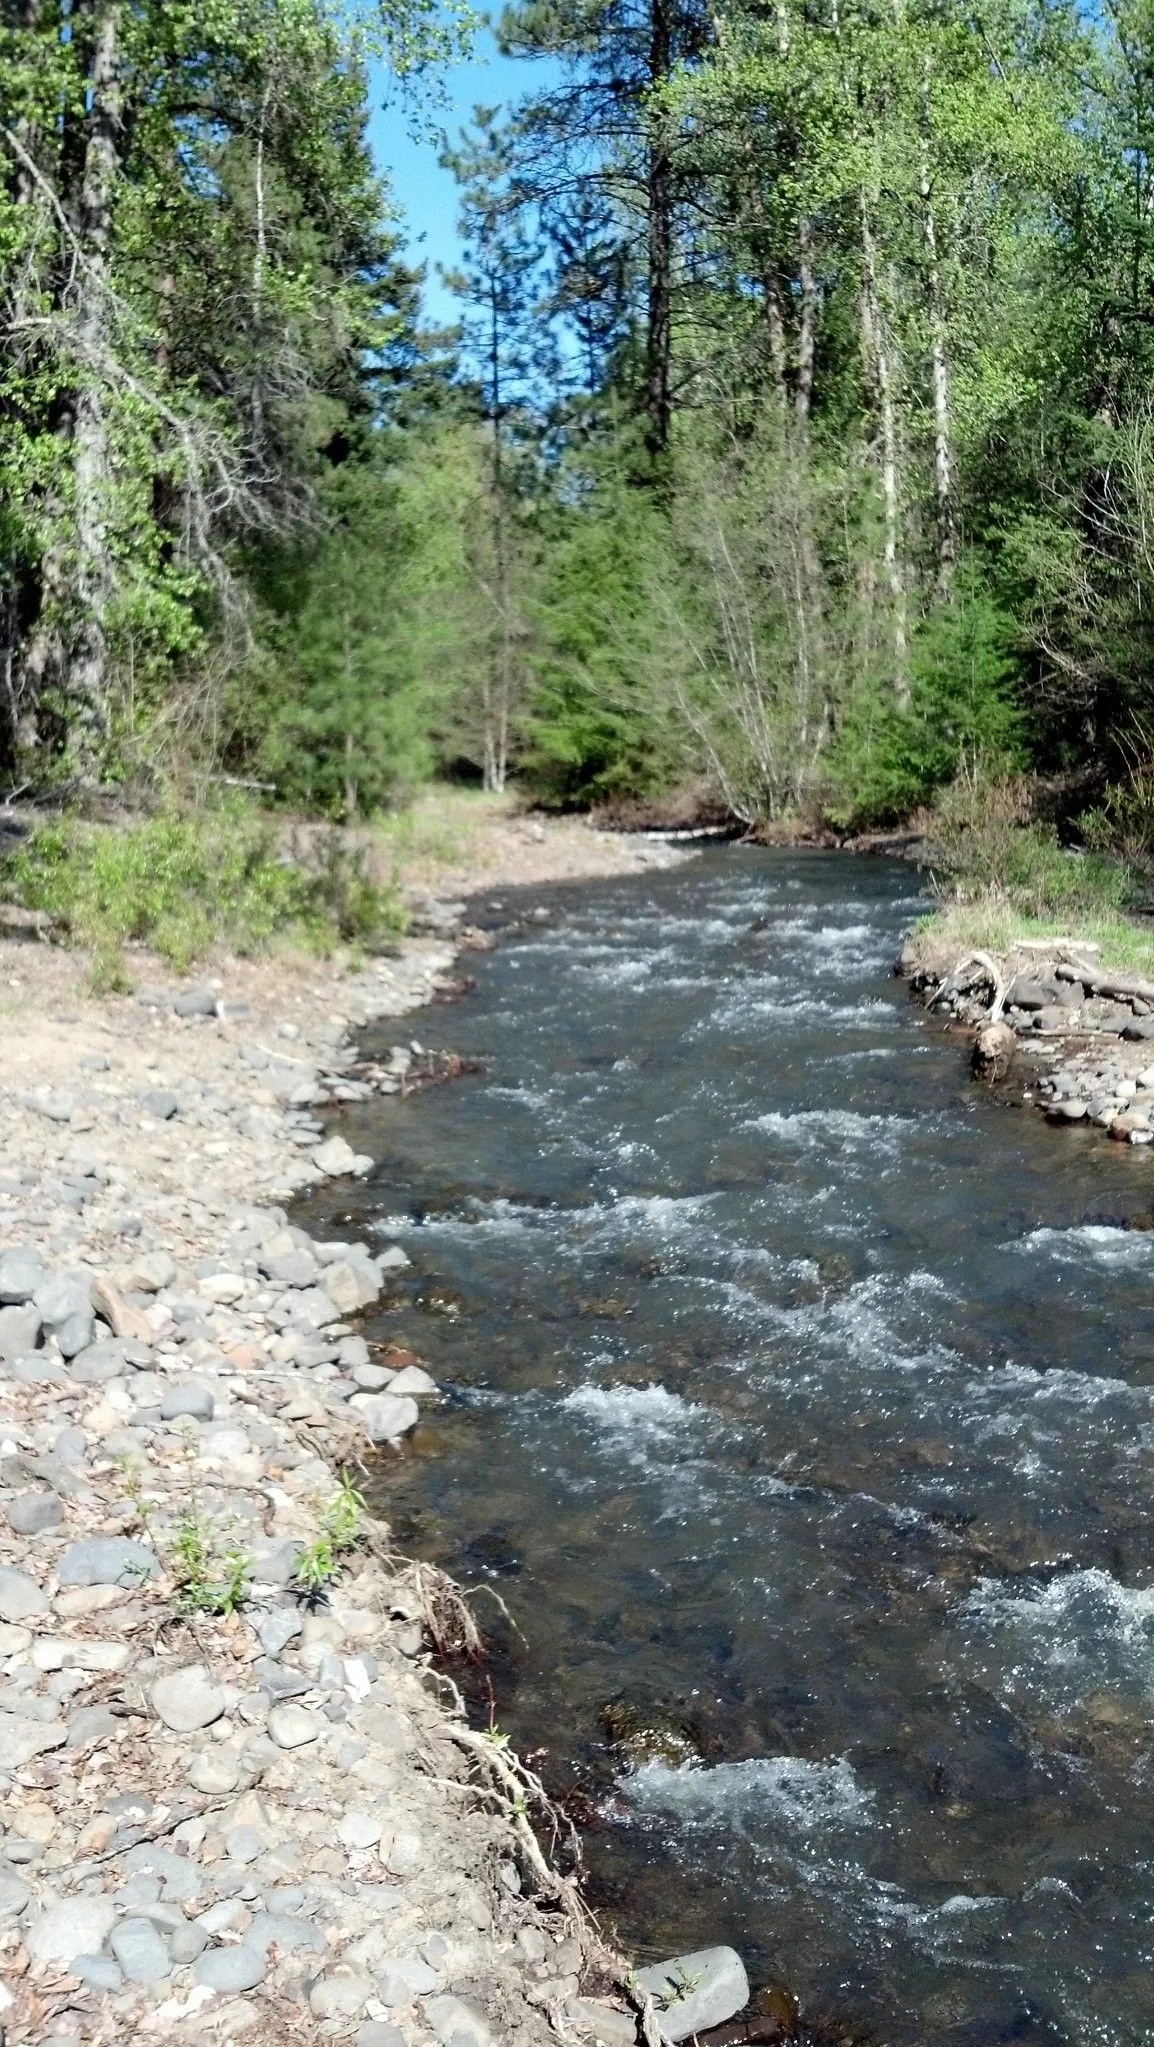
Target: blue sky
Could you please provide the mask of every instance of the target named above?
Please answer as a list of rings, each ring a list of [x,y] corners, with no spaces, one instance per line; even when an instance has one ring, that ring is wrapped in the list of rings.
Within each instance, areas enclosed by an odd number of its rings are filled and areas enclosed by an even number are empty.
[[[457,189],[451,174],[437,165],[438,145],[428,127],[443,127],[454,140],[477,104],[500,107],[521,96],[531,84],[536,66],[530,61],[503,58],[498,52],[488,29],[478,36],[472,60],[450,68],[444,75],[444,106],[426,105],[422,118],[413,117],[400,102],[382,66],[373,70],[371,89],[374,111],[369,133],[377,163],[389,176],[395,196],[404,213],[408,261],[427,263],[426,318],[437,323],[451,323],[459,317],[459,304],[441,283],[436,268],[438,261],[450,267],[460,258],[460,244],[457,232]]]

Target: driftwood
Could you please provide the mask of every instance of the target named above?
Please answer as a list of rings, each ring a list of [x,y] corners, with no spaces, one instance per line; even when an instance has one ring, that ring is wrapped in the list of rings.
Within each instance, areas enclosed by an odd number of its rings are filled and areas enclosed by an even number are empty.
[[[1007,987],[1000,969],[992,955],[984,951],[974,951],[958,961],[938,990],[936,999],[940,1000],[969,986],[978,979],[985,978],[990,982],[993,992],[991,1005],[988,1013],[991,1023],[1000,1017],[1006,1001]]]

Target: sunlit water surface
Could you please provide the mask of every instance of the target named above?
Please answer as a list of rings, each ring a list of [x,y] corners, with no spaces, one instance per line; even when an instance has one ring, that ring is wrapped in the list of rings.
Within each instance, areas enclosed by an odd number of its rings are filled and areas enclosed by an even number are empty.
[[[345,1127],[382,1161],[352,1219],[405,1245],[413,1267],[369,1333],[413,1345],[450,1389],[449,1401],[380,1480],[381,1504],[411,1548],[500,1593],[528,1646],[507,1631],[492,1670],[498,1716],[523,1748],[546,1748],[552,1786],[582,1785],[602,1816],[586,1841],[595,1895],[625,1938],[650,1955],[728,1939],[746,1954],[754,1980],[788,1982],[809,2010],[865,2025],[894,2046],[1154,2042],[1154,1536],[1154,1235],[1133,1227],[1154,1204],[1154,1160],[1091,1133],[1059,1132],[969,1082],[964,1048],[909,1003],[889,964],[917,905],[915,874],[886,862],[730,848],[660,876],[502,897],[481,907],[502,945],[472,962],[475,992],[402,1028],[484,1060],[483,1075],[353,1117]],[[690,1744],[699,1760],[634,1759],[612,1740],[622,1729],[654,1727]]]

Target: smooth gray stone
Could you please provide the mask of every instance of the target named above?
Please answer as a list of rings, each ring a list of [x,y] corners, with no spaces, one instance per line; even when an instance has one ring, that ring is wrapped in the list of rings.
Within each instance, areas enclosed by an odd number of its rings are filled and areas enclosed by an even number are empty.
[[[185,1416],[204,1421],[212,1421],[215,1411],[214,1393],[207,1387],[191,1380],[167,1387],[163,1395],[160,1410],[162,1420],[172,1420]]]
[[[257,1622],[257,1633],[267,1657],[277,1658],[289,1642],[302,1633],[302,1621],[300,1613],[286,1607],[264,1615]]]
[[[92,1347],[96,1328],[96,1318],[91,1306],[79,1309],[56,1327],[55,1333],[57,1343],[63,1357],[70,1361],[79,1354]]]
[[[24,1305],[31,1301],[38,1288],[46,1283],[48,1274],[39,1253],[29,1248],[17,1247],[0,1254],[0,1305]]]
[[[33,1579],[23,1572],[7,1567],[0,1567],[0,1619],[17,1625],[46,1612],[49,1606],[47,1597]]]
[[[80,1384],[102,1384],[124,1375],[127,1369],[126,1349],[123,1343],[113,1338],[91,1343],[72,1355],[69,1373],[70,1381]]]
[[[0,1923],[20,1915],[27,1905],[31,1894],[28,1886],[8,1865],[0,1863]]]
[[[299,1540],[288,1538],[281,1541],[257,1544],[252,1551],[253,1576],[259,1582],[285,1588],[295,1581],[299,1562],[305,1551],[305,1544]]]
[[[258,1267],[266,1277],[289,1287],[303,1289],[312,1286],[317,1280],[319,1269],[317,1261],[309,1252],[299,1249],[274,1254],[262,1253],[258,1256]]]
[[[0,1362],[12,1363],[38,1348],[43,1326],[41,1314],[35,1305],[0,1307]]]
[[[172,1001],[172,1010],[180,1017],[216,1016],[218,999],[214,991],[207,987],[199,986],[179,993]]]
[[[268,1694],[273,1703],[301,1696],[313,1688],[313,1681],[299,1672],[286,1668],[273,1658],[263,1657],[256,1660],[253,1666],[253,1674],[264,1692]]]
[[[111,1934],[109,1944],[118,1963],[128,1980],[141,1984],[155,1983],[167,1979],[171,1972],[172,1962],[165,1944],[156,1928],[145,1918],[124,1920]]]
[[[90,1586],[106,1584],[137,1585],[158,1574],[158,1560],[151,1547],[127,1537],[96,1537],[74,1544],[65,1553],[58,1567],[58,1583],[62,1586]]]
[[[168,1938],[169,1951],[175,1964],[186,1965],[195,1961],[204,1951],[207,1945],[208,1935],[204,1929],[192,1921],[184,1921],[174,1929]]]
[[[673,2044],[725,2022],[746,2006],[751,1992],[742,1959],[732,1947],[721,1946],[674,1957],[637,1972],[637,1982],[653,1996],[661,2034]]]
[[[405,2047],[405,2035],[400,2028],[385,2021],[369,2020],[362,2023],[354,2036],[354,2047]]]
[[[179,1099],[175,1094],[168,1090],[154,1088],[145,1090],[140,1098],[142,1106],[149,1115],[163,1121],[173,1118],[178,1112],[180,1106]]]
[[[152,1871],[162,1880],[164,1901],[184,1903],[200,1897],[207,1887],[205,1873],[198,1864],[155,1843],[140,1843],[120,1857],[124,1868],[131,1871]]]
[[[227,1855],[233,1860],[245,1864],[255,1861],[265,1852],[268,1843],[257,1828],[243,1825],[231,1830],[225,1838]]]
[[[72,1748],[86,1747],[91,1743],[109,1739],[123,1724],[107,1706],[97,1704],[80,1708],[68,1718],[67,1747]]]
[[[114,1992],[122,1987],[124,1978],[119,1965],[111,1957],[100,1955],[84,1955],[73,1957],[69,1965],[69,1973],[94,1990]]]
[[[46,1328],[57,1329],[78,1313],[91,1308],[91,1279],[88,1273],[74,1270],[51,1275],[37,1290],[33,1298]]]
[[[196,1983],[216,1990],[242,1992],[256,1987],[267,1974],[267,1959],[246,1944],[236,1946],[215,1948],[204,1951],[194,1965],[193,1974]]]
[[[492,2036],[483,2014],[467,2001],[451,1995],[436,1997],[426,1997],[424,2005],[426,2018],[436,2038],[442,2043],[442,2047],[490,2047]]]
[[[245,1936],[245,1943],[262,1955],[266,1953],[269,1946],[274,1942],[286,1953],[295,1950],[306,1949],[323,1956],[329,1951],[323,1934],[306,1920],[283,1912],[266,1912],[256,1914]]]
[[[345,1370],[353,1371],[359,1366],[366,1366],[371,1362],[368,1346],[364,1338],[359,1336],[353,1336],[342,1339],[338,1347],[337,1355],[338,1361]]]
[[[28,1492],[17,1497],[7,1507],[7,1517],[13,1532],[23,1535],[33,1535],[57,1526],[62,1522],[64,1514],[63,1504],[55,1494],[48,1492]]]
[[[116,1921],[115,1908],[106,1897],[73,1897],[52,1905],[37,1919],[25,1936],[25,1943],[33,1961],[69,1963],[75,1955],[98,1955]]]

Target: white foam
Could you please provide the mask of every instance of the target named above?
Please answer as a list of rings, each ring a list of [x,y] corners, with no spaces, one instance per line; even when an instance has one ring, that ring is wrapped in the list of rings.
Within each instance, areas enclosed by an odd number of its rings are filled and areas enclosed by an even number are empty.
[[[1022,1253],[1042,1252],[1061,1263],[1094,1263],[1108,1268],[1148,1266],[1154,1256],[1154,1232],[1128,1230],[1106,1225],[1085,1225],[1066,1229],[1037,1228],[1023,1238],[1002,1247],[1008,1251]]]
[[[772,1757],[708,1767],[650,1762],[622,1781],[621,1787],[638,1816],[669,1817],[685,1827],[723,1825],[728,1833],[739,1834],[777,1822],[791,1832],[812,1833],[867,1821],[874,1798],[859,1787],[847,1759],[824,1764],[792,1757]]]
[[[574,1389],[559,1403],[562,1409],[587,1421],[597,1433],[605,1450],[626,1455],[631,1463],[646,1464],[653,1452],[664,1449],[678,1438],[696,1433],[705,1418],[705,1411],[655,1383],[643,1388],[628,1386],[604,1387],[589,1383]]]
[[[1044,1585],[1007,1585],[997,1580],[982,1580],[966,1601],[962,1617],[975,1627],[986,1653],[1009,1658],[1001,1678],[1004,1690],[1040,1693],[1055,1705],[1070,1706],[1098,1691],[1116,1686],[1133,1695],[1135,1688],[1154,1700],[1154,1588],[1127,1588],[1101,1568],[1069,1572]]]
[[[745,1127],[755,1128],[787,1143],[811,1148],[834,1139],[855,1149],[863,1147],[893,1153],[897,1151],[903,1138],[922,1127],[912,1119],[891,1115],[864,1115],[838,1109],[821,1109],[790,1112],[771,1111],[752,1119]]]

